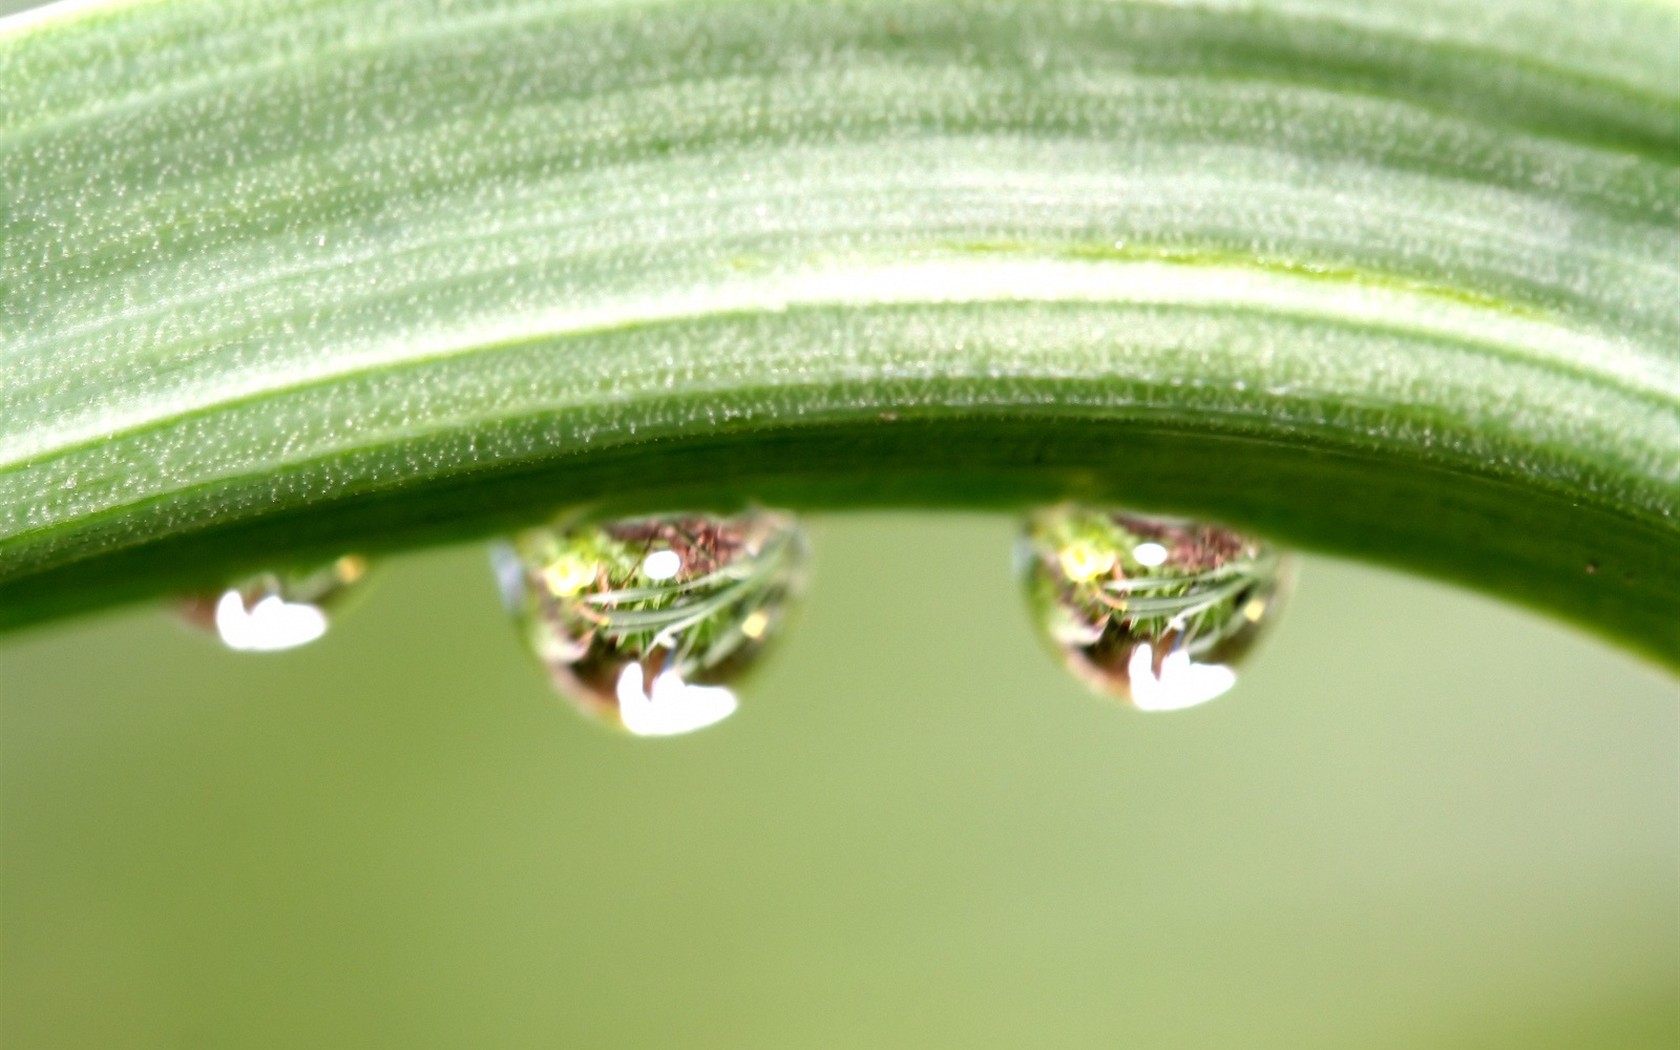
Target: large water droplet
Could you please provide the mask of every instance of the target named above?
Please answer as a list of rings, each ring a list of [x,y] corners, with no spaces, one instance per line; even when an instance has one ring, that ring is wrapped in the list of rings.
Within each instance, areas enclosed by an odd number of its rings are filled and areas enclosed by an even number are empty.
[[[1141,710],[1177,710],[1206,702],[1228,691],[1237,679],[1231,665],[1251,647],[1264,625],[1274,617],[1287,567],[1282,556],[1265,542],[1217,525],[1067,504],[1041,510],[1029,517],[1019,552],[1033,616],[1071,671],[1098,691],[1120,697]]]
[[[243,579],[222,591],[188,596],[180,601],[180,613],[190,624],[215,633],[228,648],[238,651],[264,652],[285,650],[312,642],[324,635],[329,627],[329,611],[340,606],[349,590],[366,576],[368,562],[358,555],[347,555],[313,567],[266,572]]]
[[[504,597],[526,641],[558,689],[585,712],[638,736],[678,735],[713,724],[735,712],[739,701],[728,684],[750,664],[781,622],[802,581],[806,551],[802,533],[790,513],[755,509],[730,517],[685,513],[615,520],[576,519],[524,532],[493,548],[492,557]]]

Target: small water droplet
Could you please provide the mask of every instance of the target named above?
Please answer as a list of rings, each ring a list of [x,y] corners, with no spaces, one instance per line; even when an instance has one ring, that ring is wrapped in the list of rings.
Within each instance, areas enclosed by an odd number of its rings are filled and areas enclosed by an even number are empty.
[[[187,596],[179,602],[179,612],[188,623],[217,635],[226,647],[235,651],[268,652],[290,649],[315,641],[327,632],[332,610],[341,610],[346,594],[367,575],[367,561],[358,555],[347,555],[313,567],[266,572],[238,581],[222,591]]]
[[[1274,617],[1288,568],[1284,557],[1265,542],[1218,525],[1066,504],[1034,512],[1027,522],[1019,553],[1032,613],[1047,638],[1073,672],[1098,691],[1117,696],[1140,710],[1176,710],[1201,704],[1227,692],[1237,680],[1232,667]]]
[[[754,660],[783,619],[803,580],[807,545],[794,517],[784,512],[756,509],[728,517],[689,513],[611,520],[576,518],[522,533],[493,547],[492,558],[505,602],[516,617],[524,640],[548,672],[556,688],[584,712],[641,737],[683,734],[719,722],[737,710],[738,698],[729,684]]]

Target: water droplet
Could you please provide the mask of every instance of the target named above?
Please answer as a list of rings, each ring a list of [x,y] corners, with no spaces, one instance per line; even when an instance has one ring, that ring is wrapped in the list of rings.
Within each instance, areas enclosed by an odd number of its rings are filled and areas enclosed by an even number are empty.
[[[1067,504],[1036,511],[1028,520],[1019,551],[1032,613],[1048,639],[1074,673],[1098,691],[1117,696],[1140,710],[1176,710],[1201,704],[1227,692],[1237,680],[1232,668],[1274,616],[1288,568],[1281,554],[1265,542],[1217,525]]]
[[[737,710],[738,698],[728,684],[752,662],[782,620],[803,579],[806,545],[795,518],[784,512],[755,509],[730,517],[686,513],[613,520],[572,519],[521,533],[493,548],[492,558],[503,595],[526,641],[558,689],[586,713],[638,736],[679,735],[719,722]]]
[[[216,634],[227,648],[238,651],[265,652],[279,651],[307,644],[325,635],[329,625],[329,612],[335,607],[341,608],[347,592],[367,575],[367,561],[358,555],[346,555],[327,563],[306,568],[267,572],[248,577],[222,591],[189,596],[181,600],[179,610],[186,622]]]

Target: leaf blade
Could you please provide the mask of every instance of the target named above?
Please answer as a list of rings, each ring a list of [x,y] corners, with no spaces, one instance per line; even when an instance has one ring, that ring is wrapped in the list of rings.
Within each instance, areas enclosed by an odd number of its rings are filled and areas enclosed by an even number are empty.
[[[1672,664],[1680,661],[1673,512],[1680,499],[1680,101],[1663,75],[1663,41],[1680,42],[1674,9],[1626,0],[1583,43],[1572,3],[1488,5],[1476,16],[1428,3],[1176,7],[1142,3],[834,5],[475,3],[434,7],[334,0],[221,5],[156,0],[0,31],[1,81],[20,116],[0,130],[8,186],[0,260],[0,624],[14,623],[333,544],[394,545],[497,528],[522,509],[504,501],[531,476],[570,481],[561,499],[708,499],[779,492],[828,505],[898,498],[970,505],[1081,494],[1196,509],[1312,544],[1457,578],[1567,615]],[[1398,513],[1452,498],[1478,509],[1446,525],[1382,524],[1336,503],[1352,492]],[[1177,481],[1118,462],[1098,438],[1180,461]],[[367,530],[365,507],[427,508],[432,528]],[[657,476],[685,456],[724,481],[673,486]],[[1516,555],[1500,549],[1531,511],[1543,533]],[[1228,478],[1221,455],[1293,492]],[[986,449],[966,459],[916,444],[952,439]],[[275,521],[322,520],[263,549]],[[484,507],[444,495],[478,484]],[[938,484],[925,463],[972,476]],[[1218,452],[1168,452],[1163,436]]]

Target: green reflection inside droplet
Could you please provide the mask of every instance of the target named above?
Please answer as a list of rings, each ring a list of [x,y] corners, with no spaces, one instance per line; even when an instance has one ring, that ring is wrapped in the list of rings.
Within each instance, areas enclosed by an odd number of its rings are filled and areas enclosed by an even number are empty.
[[[610,520],[576,519],[526,531],[499,545],[493,555],[507,605],[514,612],[525,640],[559,690],[588,714],[638,735],[676,735],[716,723],[734,712],[739,701],[729,684],[752,662],[782,620],[803,576],[806,546],[795,519],[787,513],[757,509],[728,517],[688,513]]]
[[[1032,513],[1022,541],[1021,562],[1034,619],[1066,664],[1087,684],[1148,711],[1191,707],[1221,695],[1236,683],[1232,667],[1274,617],[1287,567],[1282,556],[1265,542],[1218,525],[1066,504]]]

